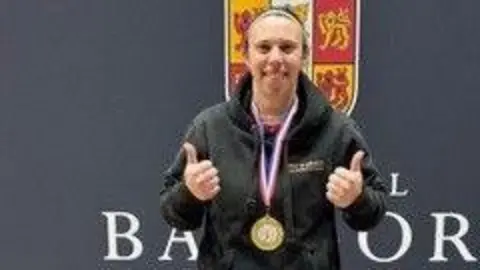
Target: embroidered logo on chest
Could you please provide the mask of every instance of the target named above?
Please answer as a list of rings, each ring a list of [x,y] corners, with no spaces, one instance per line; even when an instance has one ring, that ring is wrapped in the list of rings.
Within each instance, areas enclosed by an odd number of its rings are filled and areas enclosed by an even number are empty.
[[[325,162],[322,160],[311,160],[313,161],[309,161],[301,163],[289,163],[288,165],[288,169],[289,173],[303,173],[307,172],[324,171],[325,169]]]

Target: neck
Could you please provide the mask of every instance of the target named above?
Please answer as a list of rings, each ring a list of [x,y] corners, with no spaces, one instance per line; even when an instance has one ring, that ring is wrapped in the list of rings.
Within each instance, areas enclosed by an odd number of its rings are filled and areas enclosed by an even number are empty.
[[[252,99],[254,103],[258,110],[260,118],[266,122],[274,124],[282,121],[282,117],[284,114],[293,103],[295,96],[295,91],[289,92],[289,94],[280,95],[278,94],[266,95],[258,92],[261,91],[253,91]]]

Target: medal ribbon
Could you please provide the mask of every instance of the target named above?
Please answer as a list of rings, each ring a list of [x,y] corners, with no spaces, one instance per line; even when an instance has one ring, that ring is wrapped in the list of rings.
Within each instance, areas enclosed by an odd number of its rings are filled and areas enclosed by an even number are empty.
[[[252,111],[256,122],[260,129],[261,141],[261,153],[259,170],[260,188],[262,198],[268,209],[276,186],[277,174],[279,166],[282,146],[288,130],[298,106],[298,100],[296,97],[293,104],[290,108],[285,119],[275,137],[273,150],[270,159],[268,163],[265,151],[265,140],[264,136],[265,131],[259,115],[258,109],[256,107],[252,101]],[[268,171],[270,173],[267,173],[267,166],[269,166]]]

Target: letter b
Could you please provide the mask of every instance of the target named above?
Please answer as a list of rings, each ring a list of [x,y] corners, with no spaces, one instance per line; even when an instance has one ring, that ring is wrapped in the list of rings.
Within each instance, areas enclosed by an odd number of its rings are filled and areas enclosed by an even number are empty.
[[[139,230],[140,224],[139,220],[132,214],[127,212],[102,212],[102,215],[106,217],[107,223],[107,228],[108,254],[104,258],[105,260],[112,261],[129,261],[134,260],[140,256],[143,251],[143,247],[142,243],[134,234]],[[123,239],[127,240],[131,243],[132,249],[131,253],[127,255],[120,255],[118,251],[117,239]],[[117,231],[117,224],[118,218],[124,218],[128,220],[130,226],[126,232],[121,233]]]

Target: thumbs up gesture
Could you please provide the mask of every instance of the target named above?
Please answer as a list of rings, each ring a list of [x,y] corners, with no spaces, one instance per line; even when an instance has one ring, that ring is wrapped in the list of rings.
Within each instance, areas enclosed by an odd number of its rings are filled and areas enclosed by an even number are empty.
[[[365,153],[362,151],[357,151],[354,155],[351,160],[349,169],[342,167],[336,168],[333,173],[329,175],[329,180],[327,184],[327,191],[326,195],[328,200],[337,207],[341,208],[345,208],[352,204],[361,194],[363,187],[363,176],[361,170],[361,166]]]
[[[192,194],[198,199],[202,201],[212,200],[218,193],[220,190],[219,182],[220,180],[218,176],[218,170],[215,168],[210,160],[205,160],[199,161],[197,157],[197,153],[196,149],[193,145],[189,143],[185,143],[183,146],[186,156],[187,161],[183,176],[187,187]]]

